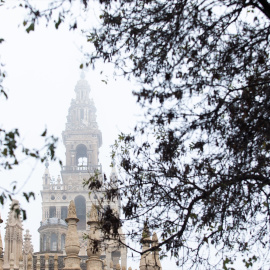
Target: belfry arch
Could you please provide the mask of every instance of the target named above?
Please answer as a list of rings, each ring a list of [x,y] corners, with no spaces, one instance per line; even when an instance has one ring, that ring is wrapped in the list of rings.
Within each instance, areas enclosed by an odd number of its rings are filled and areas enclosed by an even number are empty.
[[[79,166],[87,166],[88,164],[87,147],[83,144],[79,144],[76,148],[76,165]]]

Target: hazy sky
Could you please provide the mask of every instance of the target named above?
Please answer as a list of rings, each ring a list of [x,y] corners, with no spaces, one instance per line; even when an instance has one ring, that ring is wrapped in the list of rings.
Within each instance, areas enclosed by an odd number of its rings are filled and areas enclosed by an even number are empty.
[[[7,8],[5,4],[0,10],[0,38],[4,38],[5,42],[0,45],[0,61],[5,64],[4,68],[7,74],[4,85],[9,97],[7,101],[0,95],[0,128],[8,129],[19,128],[21,136],[21,142],[28,147],[41,147],[43,142],[39,137],[46,127],[49,133],[60,138],[57,154],[64,162],[65,150],[62,144],[61,132],[64,130],[69,106],[72,98],[75,98],[74,88],[80,77],[79,65],[84,60],[80,48],[84,44],[84,51],[89,49],[80,31],[70,32],[67,25],[60,25],[60,29],[56,31],[53,23],[46,27],[45,22],[41,22],[34,32],[27,34],[22,24],[26,13],[22,10]],[[136,104],[135,99],[131,93],[136,87],[135,83],[128,82],[125,78],[113,77],[113,66],[106,64],[98,64],[94,70],[90,68],[85,74],[86,78],[91,88],[90,95],[94,100],[97,110],[97,121],[103,137],[103,145],[100,150],[99,159],[103,167],[103,172],[110,174],[110,147],[114,142],[120,132],[130,132],[141,114],[141,110]],[[33,237],[34,250],[39,252],[39,235],[37,231],[41,220],[41,202],[40,191],[42,187],[42,177],[45,167],[28,159],[23,161],[19,167],[8,172],[0,170],[1,188],[9,188],[12,181],[18,181],[18,188],[27,191],[34,191],[37,199],[28,204],[18,196],[19,200],[27,211],[28,219],[24,223],[24,229],[29,229]],[[60,168],[55,164],[50,164],[51,176],[57,177],[60,173]],[[96,22],[99,16],[98,12],[92,12],[87,22],[81,24],[87,25],[91,22]],[[173,263],[169,263],[168,260],[162,262],[163,269],[180,269]],[[8,204],[0,211],[4,222],[7,216]],[[127,264],[138,268],[138,263],[133,263],[130,257]],[[14,5],[17,0],[7,0],[10,6]],[[1,228],[2,239],[4,239],[4,224]],[[48,1],[36,1],[43,4]],[[82,2],[78,0],[78,8]],[[107,84],[102,81],[106,80]]]
[[[53,24],[47,27],[41,22],[34,32],[27,34],[22,24],[25,15],[23,10],[13,9],[8,9],[4,6],[0,8],[0,37],[6,40],[0,46],[1,62],[5,64],[4,68],[8,77],[3,81],[9,97],[7,101],[0,96],[0,113],[1,117],[0,128],[8,129],[19,128],[21,136],[21,142],[26,146],[38,148],[43,144],[40,135],[46,127],[49,133],[61,138],[57,152],[58,156],[64,160],[64,154],[65,150],[62,144],[61,132],[64,130],[69,106],[72,98],[76,98],[74,90],[76,83],[80,78],[79,66],[83,58],[80,48],[84,40],[79,32],[69,32],[67,26],[60,25],[60,29],[56,31]],[[120,131],[131,131],[140,112],[131,93],[135,86],[123,78],[113,78],[113,67],[107,64],[97,66],[95,70],[90,69],[84,74],[91,87],[90,97],[93,97],[97,110],[97,121],[103,136],[103,145],[100,150],[100,159],[104,172],[110,173],[110,148]],[[33,237],[34,250],[39,252],[39,235],[37,231],[41,220],[41,202],[40,193],[42,182],[42,177],[45,167],[30,160],[24,160],[18,168],[8,172],[0,170],[1,180],[1,187],[9,188],[12,181],[18,181],[18,187],[26,191],[34,191],[37,199],[28,204],[18,197],[27,211],[28,220],[23,225],[25,229],[29,229]],[[60,173],[60,168],[56,165],[50,164],[51,176],[57,177]],[[1,213],[4,223],[7,215],[8,208],[6,204]],[[4,227],[2,224],[1,229],[2,239],[4,239]],[[101,80],[107,80],[107,84]],[[10,1],[11,5],[16,2]]]

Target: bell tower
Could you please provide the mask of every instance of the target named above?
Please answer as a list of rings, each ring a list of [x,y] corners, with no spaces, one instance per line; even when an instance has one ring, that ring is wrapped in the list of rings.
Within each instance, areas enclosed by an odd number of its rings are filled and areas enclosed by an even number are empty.
[[[67,217],[69,202],[74,199],[77,214],[79,221],[77,225],[80,241],[81,248],[80,255],[86,255],[86,243],[83,239],[83,235],[88,231],[87,217],[90,212],[91,206],[96,203],[102,197],[102,193],[90,194],[88,188],[83,186],[83,180],[87,179],[97,171],[102,175],[102,168],[99,164],[98,154],[102,143],[102,136],[97,124],[96,117],[96,109],[93,100],[89,98],[90,92],[90,87],[82,72],[80,79],[75,86],[76,97],[71,102],[68,112],[67,120],[65,129],[62,133],[63,140],[66,150],[66,159],[65,166],[62,166],[61,174],[56,179],[50,176],[49,167],[49,163],[46,161],[46,168],[43,176],[42,203],[42,221],[39,229],[40,235],[40,249],[41,253],[56,252],[60,254],[64,252],[66,232],[67,232],[67,225],[65,221]]]
[[[66,183],[69,175],[80,172],[83,173],[90,173],[101,169],[98,158],[99,150],[102,144],[102,135],[98,127],[96,119],[96,109],[93,100],[89,98],[90,88],[87,81],[84,79],[84,75],[82,72],[81,79],[77,83],[75,88],[76,96],[71,102],[67,118],[66,128],[62,135],[64,144],[66,148],[66,166],[64,166],[62,172],[63,182]]]
[[[80,246],[80,251],[79,256],[86,256],[86,251],[87,247],[84,235],[89,233],[89,227],[87,224],[92,205],[98,205],[102,202],[104,209],[110,205],[114,211],[119,212],[120,200],[110,201],[104,200],[104,194],[102,190],[89,193],[88,187],[83,187],[83,181],[98,172],[100,178],[102,178],[102,168],[99,162],[99,149],[102,144],[102,135],[96,120],[96,108],[93,101],[90,97],[90,87],[82,72],[80,79],[75,86],[76,99],[72,99],[68,112],[65,129],[62,133],[63,142],[66,150],[66,161],[64,166],[62,166],[61,174],[56,179],[50,175],[48,161],[45,165],[45,171],[43,177],[43,189],[41,190],[42,200],[42,220],[38,230],[40,234],[40,254],[57,254],[62,257],[65,252],[65,244],[67,231],[68,227],[66,221],[70,201],[73,200],[75,204],[77,216],[79,220],[77,224]],[[104,242],[102,252],[101,258],[106,260],[108,266],[112,262],[115,268],[121,257],[122,265],[126,267],[126,247],[117,245],[114,240],[109,242]],[[117,173],[113,170],[114,181]]]

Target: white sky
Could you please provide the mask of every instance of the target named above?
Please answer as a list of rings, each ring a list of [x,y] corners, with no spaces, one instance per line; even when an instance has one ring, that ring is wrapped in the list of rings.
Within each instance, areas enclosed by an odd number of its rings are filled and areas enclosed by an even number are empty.
[[[4,68],[7,73],[7,77],[4,81],[5,88],[8,92],[9,97],[7,101],[0,95],[0,128],[8,129],[19,128],[22,141],[26,146],[39,148],[42,144],[39,136],[46,127],[49,133],[59,137],[60,141],[57,154],[65,162],[65,149],[62,144],[61,132],[65,129],[66,118],[71,100],[75,95],[74,88],[80,76],[79,66],[83,58],[79,48],[83,45],[87,46],[79,31],[70,32],[67,25],[60,25],[60,30],[55,30],[53,23],[46,27],[42,21],[33,33],[27,34],[22,26],[25,14],[23,10],[13,9],[8,9],[4,6],[0,8],[0,38],[4,38],[5,42],[0,45],[0,62],[6,64]],[[122,78],[115,79],[112,75],[114,71],[112,66],[108,64],[99,64],[95,70],[89,69],[85,74],[91,88],[90,96],[93,97],[97,110],[97,121],[103,136],[103,145],[100,150],[99,158],[105,173],[110,173],[110,147],[114,142],[120,132],[131,132],[142,110],[136,105],[136,100],[131,93],[136,85]],[[41,220],[41,201],[40,192],[42,185],[42,177],[44,170],[44,165],[36,164],[30,160],[24,160],[18,168],[9,172],[0,171],[0,187],[9,188],[12,181],[18,181],[18,187],[26,191],[34,191],[37,199],[28,204],[18,196],[19,200],[27,211],[28,218],[24,223],[24,229],[29,229],[33,237],[34,250],[39,252],[39,235],[37,231]],[[168,259],[162,261],[163,269],[175,270],[180,268],[175,266],[173,262]],[[60,166],[50,164],[51,176],[57,177],[60,173]],[[8,203],[0,210],[4,223],[7,216]],[[128,258],[128,265],[138,269],[138,262]],[[4,224],[1,228],[2,239],[4,239]],[[98,18],[98,13],[91,13],[92,18]],[[41,0],[37,3],[46,4],[47,0]],[[8,0],[13,5],[18,0]],[[101,80],[108,80],[107,85]]]
[[[8,77],[3,81],[9,97],[7,101],[0,96],[0,128],[8,129],[19,128],[23,145],[39,148],[42,144],[39,135],[47,128],[49,133],[60,138],[57,154],[64,162],[65,150],[62,144],[61,132],[65,129],[66,118],[71,100],[75,96],[74,88],[80,77],[79,65],[84,57],[79,49],[84,41],[79,31],[73,32],[68,31],[68,27],[61,25],[59,30],[55,30],[53,23],[47,27],[41,22],[34,32],[27,34],[22,25],[25,14],[23,10],[13,9],[6,10],[5,6],[0,8],[0,38],[4,38],[5,42],[0,45],[1,59]],[[110,148],[121,131],[131,132],[141,111],[131,93],[135,85],[122,78],[115,79],[113,75],[113,66],[101,64],[95,70],[89,69],[85,74],[91,88],[90,96],[93,97],[97,110],[97,121],[103,136],[103,145],[100,150],[99,158],[105,172],[110,174]],[[37,164],[30,160],[24,160],[18,168],[8,172],[0,170],[1,187],[9,188],[11,182],[17,181],[20,188],[24,191],[34,191],[36,195],[36,200],[27,205],[18,195],[18,198],[27,212],[28,219],[24,222],[24,229],[29,229],[33,237],[34,250],[39,252],[39,235],[37,231],[41,220],[41,199],[40,194],[44,165]],[[8,210],[8,204],[0,211],[4,222],[1,227],[2,240],[4,238],[4,225]],[[60,173],[60,169],[57,165],[50,164],[51,176],[57,177]],[[179,268],[165,260],[162,268],[167,269],[166,264],[171,270]],[[138,269],[138,262],[133,262],[130,257],[127,264]],[[108,80],[107,85],[101,80]],[[102,69],[103,73],[99,74]]]

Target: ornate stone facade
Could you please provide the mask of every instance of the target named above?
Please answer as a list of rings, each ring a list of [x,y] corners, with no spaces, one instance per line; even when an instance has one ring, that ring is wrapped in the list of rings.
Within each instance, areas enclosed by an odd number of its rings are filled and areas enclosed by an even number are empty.
[[[11,237],[4,239],[15,239],[12,249],[9,244],[3,255],[10,260],[5,260],[5,267],[3,267],[1,233],[0,236],[0,270],[16,270],[14,269],[23,270],[125,270],[127,269],[125,265],[121,266],[119,261],[115,266],[112,259],[108,267],[107,260],[101,260],[103,242],[101,236],[101,232],[99,228],[99,223],[97,210],[95,206],[92,206],[91,213],[88,223],[90,227],[89,234],[87,240],[87,256],[78,256],[80,250],[77,223],[79,220],[77,217],[74,201],[71,201],[69,207],[68,215],[66,221],[68,225],[65,248],[66,250],[66,256],[58,256],[56,252],[53,256],[48,253],[44,254],[37,253],[33,255],[32,250],[31,237],[28,230],[25,235],[23,249],[21,249],[22,238],[22,234],[18,234],[16,230],[11,230],[14,226],[14,222],[6,225],[6,236],[9,235]],[[140,263],[140,270],[162,270],[159,258],[159,248],[154,249],[158,244],[158,240],[155,233],[153,234],[152,241],[147,226],[145,226],[141,240],[143,248]],[[21,224],[20,216],[17,215],[15,223]],[[13,208],[10,212],[9,217],[14,216],[15,212]],[[149,250],[152,245],[153,250],[149,252]],[[133,270],[130,266],[127,270]],[[0,217],[0,223],[2,223],[2,219]],[[14,253],[14,249],[19,252]]]
[[[104,198],[103,192],[90,192],[83,184],[83,180],[96,175],[102,183],[102,168],[99,163],[98,152],[102,142],[102,136],[97,124],[93,100],[89,98],[90,88],[83,75],[75,87],[76,97],[71,102],[67,118],[66,128],[63,132],[63,140],[66,150],[66,165],[62,167],[61,173],[56,180],[50,176],[48,161],[43,175],[42,202],[42,220],[38,230],[40,234],[40,251],[33,254],[33,247],[31,241],[31,236],[27,230],[23,240],[22,233],[23,229],[21,219],[17,212],[19,205],[18,201],[13,201],[6,225],[4,260],[2,256],[2,241],[0,233],[0,270],[104,270],[127,270],[127,257],[126,246],[118,244],[116,240],[103,240],[99,225],[99,215],[97,209],[101,210],[109,206],[118,214],[120,210],[120,200],[108,201]],[[157,250],[142,254],[140,270],[161,270]],[[143,243],[143,251],[150,247],[150,241],[153,247],[159,242],[154,234],[153,239]],[[117,185],[117,175],[114,167],[111,174],[111,185]],[[121,242],[125,243],[124,234],[120,231],[122,237]],[[3,221],[0,216],[0,224]]]
[[[14,200],[11,205],[6,224],[5,231],[5,245],[4,262],[3,269],[8,269],[12,268],[15,269],[19,269],[19,258],[22,257],[22,249],[23,245],[22,232],[23,231],[21,218],[18,211],[19,207],[19,202],[15,200]]]
[[[65,166],[62,167],[61,173],[56,180],[50,176],[48,161],[43,176],[42,203],[42,219],[40,227],[38,230],[40,234],[40,254],[50,253],[52,254],[56,253],[60,256],[65,255],[65,245],[67,230],[68,228],[65,220],[68,214],[68,207],[70,200],[74,201],[77,214],[79,221],[77,225],[80,247],[80,251],[79,256],[86,256],[87,244],[83,236],[89,234],[89,226],[87,223],[87,217],[89,216],[91,207],[100,203],[103,196],[103,192],[89,192],[88,188],[83,186],[83,181],[98,173],[102,183],[102,168],[99,162],[99,149],[102,144],[102,135],[96,120],[96,109],[93,101],[90,97],[90,87],[83,74],[75,87],[76,98],[72,99],[68,113],[66,127],[62,134],[64,143],[66,150],[66,159]],[[114,243],[114,249],[110,248],[103,248],[101,254],[101,258],[106,260],[108,264],[114,260],[114,268],[121,258],[121,264],[126,265],[126,248],[122,247],[116,247]],[[109,205],[114,211],[119,212],[120,201],[110,202],[105,201],[101,207]],[[116,177],[115,171],[112,171],[112,177]],[[102,245],[107,247],[108,245]]]

